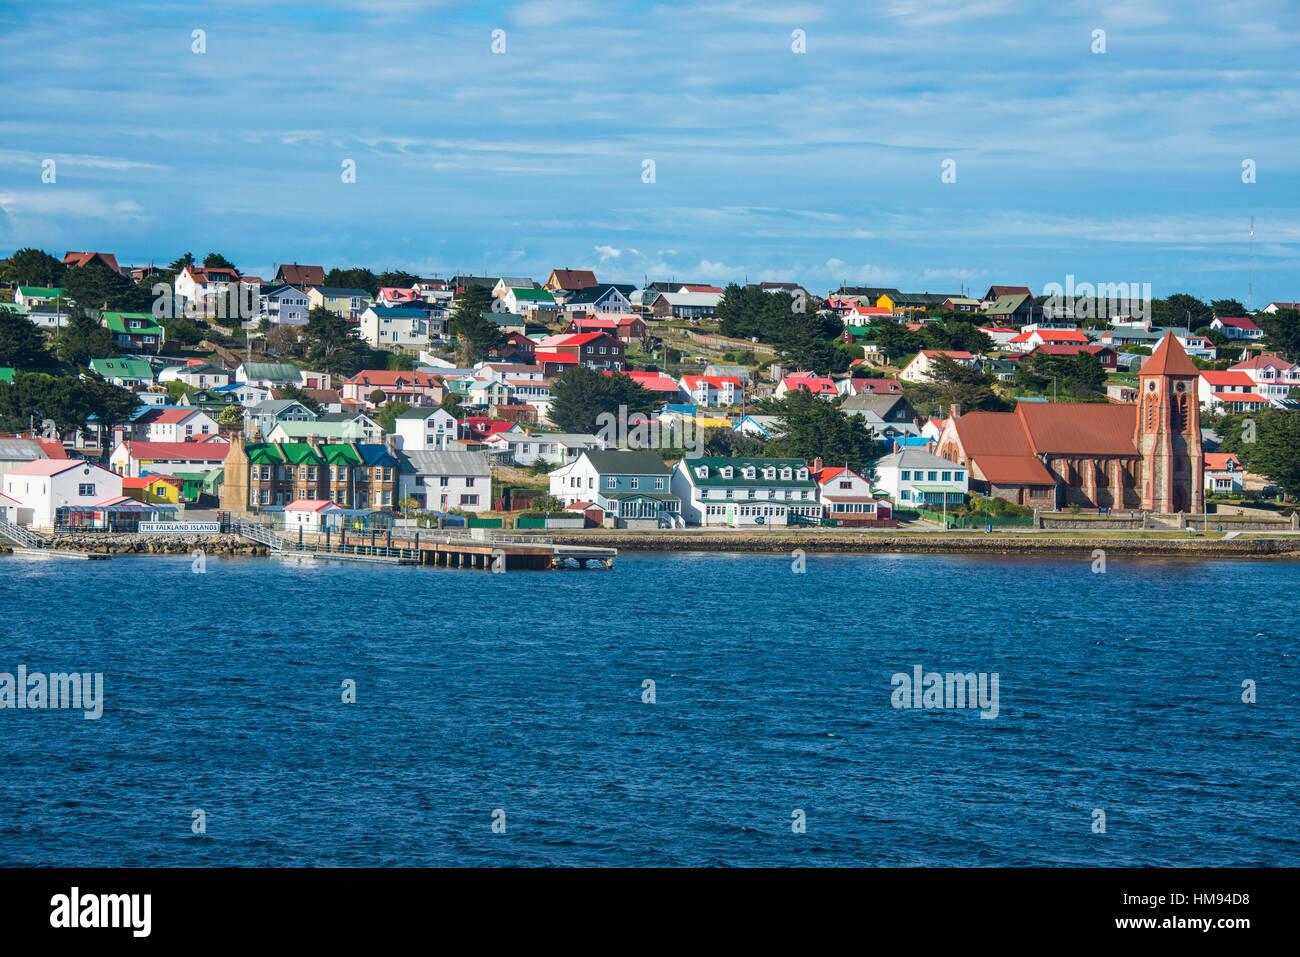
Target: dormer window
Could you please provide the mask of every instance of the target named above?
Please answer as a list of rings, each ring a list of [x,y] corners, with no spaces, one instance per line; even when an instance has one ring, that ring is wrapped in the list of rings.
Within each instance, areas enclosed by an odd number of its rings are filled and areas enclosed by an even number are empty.
[[[800,468],[798,472],[798,480],[808,480],[809,474],[807,468]]]
[[[749,479],[755,478],[756,470],[753,466],[745,466],[742,473],[744,478]]]
[[[697,477],[703,479],[708,477],[708,466],[700,466],[695,469]]]
[[[763,469],[763,478],[766,480],[774,480],[776,476],[776,472],[775,468],[770,466]]]
[[[792,477],[792,470],[788,467],[784,467],[781,471],[781,480],[790,480]]]
[[[728,479],[732,479],[734,470],[731,466],[724,466],[719,469],[721,477]]]

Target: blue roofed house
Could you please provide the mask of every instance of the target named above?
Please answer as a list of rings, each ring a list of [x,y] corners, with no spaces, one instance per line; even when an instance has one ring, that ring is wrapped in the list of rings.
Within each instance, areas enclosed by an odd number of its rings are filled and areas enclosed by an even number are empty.
[[[658,454],[647,450],[589,449],[582,452],[577,460],[550,473],[550,494],[568,506],[580,503],[593,503],[605,512],[607,525],[620,528],[682,527],[681,500],[671,491],[671,472]]]

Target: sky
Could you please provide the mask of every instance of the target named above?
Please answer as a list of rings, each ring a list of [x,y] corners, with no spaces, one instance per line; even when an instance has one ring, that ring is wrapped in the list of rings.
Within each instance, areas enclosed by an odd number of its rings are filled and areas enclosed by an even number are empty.
[[[515,3],[316,0],[309,2],[0,2],[0,255],[22,247],[108,251],[128,265],[219,251],[246,273],[270,278],[279,262],[403,269],[425,276],[466,273],[544,278],[552,267],[592,268],[602,281],[798,281],[816,294],[847,284],[895,286],[909,292],[982,293],[990,284],[1148,283],[1157,298],[1178,292],[1247,302],[1300,299],[1300,4],[1290,0],[1085,2],[996,0],[885,0],[881,2],[530,0]]]

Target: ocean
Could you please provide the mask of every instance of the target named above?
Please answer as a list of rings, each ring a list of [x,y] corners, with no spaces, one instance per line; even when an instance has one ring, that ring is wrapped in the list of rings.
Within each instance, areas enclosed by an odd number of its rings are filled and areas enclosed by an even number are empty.
[[[1300,563],[1111,558],[1100,575],[1091,559],[808,554],[802,574],[788,555],[621,554],[610,571],[492,572],[208,558],[200,575],[187,557],[117,557],[105,562],[0,557],[0,673],[102,673],[102,717],[89,721],[78,709],[0,708],[0,865],[127,866],[700,866],[1244,866],[1300,864],[1297,832],[1300,678],[1295,622]],[[896,707],[923,701],[897,688],[919,673],[977,674],[997,707]]]

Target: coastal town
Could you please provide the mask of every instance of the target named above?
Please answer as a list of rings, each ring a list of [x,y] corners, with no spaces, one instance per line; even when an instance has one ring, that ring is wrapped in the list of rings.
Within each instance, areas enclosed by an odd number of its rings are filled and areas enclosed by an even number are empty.
[[[132,267],[103,251],[51,254],[27,247],[0,262],[0,529],[10,544],[29,546],[57,532],[139,533],[206,522],[243,523],[303,542],[426,529],[533,533],[907,529],[918,532],[1073,527],[1118,528],[1292,526],[1300,483],[1300,303],[1154,298],[1135,284],[1058,284],[1039,293],[1014,285],[935,293],[847,285],[815,292],[792,280],[719,285],[702,276],[627,282],[586,269],[555,267],[544,276],[423,276],[288,262],[268,276],[246,274],[218,253]]]

